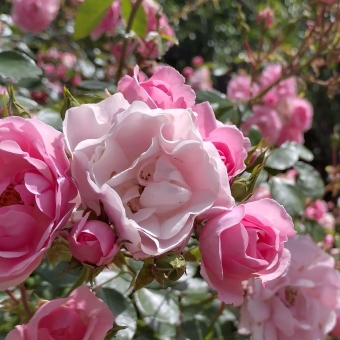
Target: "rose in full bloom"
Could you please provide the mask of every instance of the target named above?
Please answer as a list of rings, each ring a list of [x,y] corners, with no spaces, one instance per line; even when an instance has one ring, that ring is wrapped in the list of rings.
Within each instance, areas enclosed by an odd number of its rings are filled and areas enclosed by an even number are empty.
[[[60,0],[14,0],[12,5],[11,16],[14,23],[21,31],[25,32],[29,32],[38,33],[46,29],[55,18],[59,10],[60,4]]]
[[[150,79],[143,81],[139,81],[139,67],[135,65],[134,72],[134,77],[125,76],[119,81],[117,91],[122,93],[127,101],[132,104],[135,100],[143,101],[151,108],[160,108],[164,109],[175,108],[185,108],[192,107],[195,103],[195,93],[190,86],[186,85],[184,77],[177,71],[171,67],[165,66],[157,67],[154,73]]]
[[[113,231],[108,224],[97,220],[87,220],[89,213],[87,213],[80,221],[74,224],[68,238],[69,247],[73,256],[82,262],[98,266],[104,265],[110,262],[119,250],[119,247],[117,243],[117,238]]]
[[[73,291],[68,298],[61,298],[47,302],[41,306],[30,320],[28,324],[19,325],[6,336],[5,340],[35,340],[46,339],[99,340],[104,340],[107,333],[112,327],[115,318],[107,305],[100,299],[95,296],[89,288],[85,286],[81,286]]]
[[[121,5],[119,0],[114,0],[116,1],[113,1],[108,10],[104,18],[100,24],[92,31],[91,36],[90,34],[91,39],[96,40],[100,38],[102,34],[107,32],[109,33],[114,31],[119,22],[121,13]]]
[[[0,199],[0,290],[4,290],[11,286],[16,285],[24,281],[41,262],[44,252],[48,248],[55,237],[58,229],[64,226],[75,204],[68,203],[76,196],[76,189],[68,174],[69,163],[66,157],[62,140],[62,134],[51,127],[37,120],[17,117],[9,117],[0,120],[0,160],[1,164]]]
[[[69,151],[72,155],[71,172],[78,185],[84,207],[92,209],[98,216],[101,212],[101,205],[120,238],[129,241],[124,244],[135,258],[142,258],[161,254],[168,251],[181,249],[187,242],[192,231],[195,217],[213,206],[218,201],[224,208],[230,208],[235,204],[230,192],[227,172],[215,147],[209,142],[204,142],[199,132],[196,115],[189,109],[152,109],[145,103],[138,101],[129,104],[120,92],[97,104],[82,105],[67,111],[64,123],[65,136]]]
[[[246,300],[241,309],[239,328],[239,333],[252,333],[252,340],[286,340],[290,339],[309,340],[316,340],[325,339],[325,335],[333,329],[336,323],[336,314],[335,310],[340,294],[340,278],[338,273],[334,268],[334,259],[318,247],[311,239],[306,236],[299,235],[285,244],[291,253],[292,260],[287,274],[267,283],[264,288],[256,279],[250,284]]]
[[[202,229],[199,238],[202,257],[201,268],[201,275],[211,287],[217,291],[219,299],[228,304],[240,305],[243,301],[243,291],[241,282],[250,278],[260,278],[265,283],[278,277],[287,271],[290,261],[290,253],[284,246],[285,242],[296,234],[293,228],[292,220],[281,205],[270,199],[263,199],[236,206],[230,211],[218,215],[208,220]]]

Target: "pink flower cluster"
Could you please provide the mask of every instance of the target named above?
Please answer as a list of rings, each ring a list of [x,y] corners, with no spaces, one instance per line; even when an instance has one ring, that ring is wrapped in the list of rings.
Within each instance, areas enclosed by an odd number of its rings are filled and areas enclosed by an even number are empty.
[[[333,215],[332,214],[328,212],[328,208],[327,203],[323,200],[317,199],[316,201],[308,205],[305,210],[304,216],[310,219],[312,219],[316,221],[321,225],[328,229],[334,230],[335,220],[335,219]]]
[[[279,82],[263,95],[261,104],[253,106],[253,114],[242,124],[241,129],[246,133],[252,125],[258,126],[263,137],[268,139],[269,142],[280,145],[287,141],[294,141],[300,144],[304,142],[303,133],[311,127],[313,114],[313,110],[312,106],[306,99],[297,97],[296,81],[293,76]],[[252,82],[250,76],[241,75],[236,77],[229,82],[227,92],[228,97],[233,100],[240,101],[246,101],[258,95],[263,91],[279,80],[282,75],[282,70],[281,65],[275,64],[271,64],[264,69],[258,82]]]
[[[286,275],[267,283],[265,287],[256,279],[249,284],[246,301],[241,308],[241,313],[239,325],[239,332],[243,334],[251,333],[254,340],[284,340],[288,339],[311,340],[325,339],[325,335],[329,333],[336,325],[336,314],[335,309],[340,299],[340,278],[338,273],[334,268],[334,259],[318,247],[312,240],[305,236],[297,236],[287,242],[286,247],[290,251],[292,258],[291,264]]]
[[[71,155],[71,173],[78,186],[84,209],[90,209],[99,216],[103,211],[114,227],[118,236],[136,260],[159,255],[169,251],[181,251],[188,241],[193,230],[195,221],[206,221],[200,236],[200,246],[202,254],[202,275],[212,288],[216,289],[221,300],[238,305],[243,301],[242,281],[249,278],[258,277],[266,281],[276,278],[287,270],[290,258],[289,251],[284,248],[284,242],[295,234],[291,219],[280,205],[271,199],[236,206],[230,190],[230,182],[245,169],[245,161],[250,143],[235,126],[227,126],[217,121],[209,103],[195,104],[195,93],[180,74],[169,66],[158,67],[151,78],[147,80],[136,65],[133,78],[125,75],[118,84],[118,93],[97,104],[87,104],[67,110],[64,126],[67,147]],[[92,263],[104,264],[110,256],[99,243],[104,242],[105,237],[95,235],[95,225],[91,225],[81,222],[75,226],[70,235],[71,252],[81,260],[86,252],[78,247],[84,241],[95,242],[98,248],[91,251]],[[77,246],[79,250],[78,256],[75,251]],[[101,252],[98,257],[97,252],[101,247]]]

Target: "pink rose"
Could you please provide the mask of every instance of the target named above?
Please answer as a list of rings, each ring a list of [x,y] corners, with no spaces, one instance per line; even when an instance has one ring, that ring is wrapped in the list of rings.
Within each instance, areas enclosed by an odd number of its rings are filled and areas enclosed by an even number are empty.
[[[138,259],[161,254],[171,250],[183,249],[191,234],[195,217],[210,208],[218,199],[225,208],[231,208],[235,203],[231,196],[227,173],[216,149],[211,143],[203,141],[198,130],[196,116],[190,109],[151,109],[145,103],[137,101],[130,105],[120,92],[97,104],[83,105],[67,111],[64,123],[64,130],[69,151],[72,155],[71,172],[78,185],[84,208],[88,207],[99,215],[101,211],[101,201],[105,212],[120,238],[127,241],[124,246]]]
[[[280,99],[288,97],[296,97],[296,81],[294,77],[291,77],[281,81],[265,94],[262,99],[265,105],[271,106],[275,106]],[[282,73],[282,68],[280,64],[271,64],[264,69],[260,78],[260,89],[263,90],[265,89],[275,82],[281,77]]]
[[[187,66],[188,67],[184,67],[182,71],[182,75],[183,74],[185,78],[188,78],[194,74],[194,71],[191,67]]]
[[[93,265],[100,266],[104,265],[110,262],[119,250],[119,247],[117,243],[117,239],[113,231],[108,224],[97,220],[86,221],[90,213],[87,213],[78,223],[74,224],[68,238],[69,245],[72,255],[80,261],[84,263],[88,263]]]
[[[127,101],[132,104],[135,100],[143,101],[151,108],[160,108],[164,109],[175,108],[185,108],[192,107],[195,102],[195,93],[190,86],[184,84],[185,80],[183,76],[177,71],[171,67],[165,66],[157,67],[151,78],[145,81],[139,81],[139,68],[137,65],[134,70],[134,77],[125,76],[119,81],[117,91],[122,93]]]
[[[327,203],[323,200],[317,199],[317,200],[309,205],[305,210],[305,211],[304,215],[308,218],[313,219],[317,221],[321,219],[324,215],[324,214],[328,212],[328,208]]]
[[[202,230],[199,238],[202,257],[201,274],[210,286],[218,292],[218,298],[228,304],[240,305],[243,300],[243,293],[241,282],[250,278],[260,278],[264,282],[275,279],[287,271],[290,260],[290,252],[284,248],[284,243],[296,234],[293,228],[292,220],[281,205],[270,199],[263,199],[257,201],[239,205],[230,211],[216,216],[207,221]]]
[[[197,68],[203,65],[204,61],[203,57],[199,56],[195,56],[192,60],[192,65]]]
[[[244,137],[241,131],[235,125],[225,125],[218,121],[216,119],[212,109],[209,103],[205,102],[205,103],[198,104],[193,107],[194,112],[197,113],[198,117],[199,130],[204,140],[212,143],[216,148],[221,158],[227,169],[230,181],[231,179],[245,170],[246,166],[244,162],[247,157],[248,153],[247,151],[251,146],[249,138]]]
[[[271,8],[266,8],[264,9],[258,13],[256,20],[257,23],[260,24],[262,23],[260,22],[264,22],[264,25],[265,29],[268,29],[273,25],[274,21],[274,14]]]
[[[210,90],[214,87],[212,85],[211,74],[209,68],[205,66],[202,66],[197,69],[192,71],[194,72],[188,77],[188,84],[195,90]]]
[[[340,296],[340,278],[338,273],[334,268],[334,259],[318,247],[312,240],[305,236],[298,235],[294,239],[287,241],[286,246],[291,254],[291,264],[286,275],[267,283],[264,288],[256,279],[250,283],[246,300],[241,309],[241,315],[239,325],[239,332],[243,334],[251,333],[253,340],[269,340],[280,339],[316,340],[325,339],[325,335],[332,330],[336,322],[335,308]]]
[[[175,38],[175,34],[173,28],[169,25],[167,16],[163,12],[162,14],[162,9],[159,4],[152,0],[145,0],[141,3],[145,11],[147,19],[147,33],[157,31],[160,35],[164,35]],[[157,39],[146,41],[145,39],[141,39],[141,43],[138,47],[138,52],[143,58],[150,59],[157,58],[161,52],[158,49]],[[173,45],[172,41],[168,40],[164,47],[169,48]],[[167,51],[163,51],[164,53]]]
[[[120,19],[121,13],[121,5],[119,0],[114,0],[108,10],[104,18],[100,24],[93,30],[90,36],[92,40],[96,40],[100,38],[103,33],[113,33],[114,30],[118,24]]]
[[[38,33],[46,29],[55,18],[59,10],[60,4],[60,0],[13,0],[13,3],[11,12],[11,16],[14,23],[21,31],[25,32],[29,32]]]
[[[268,142],[272,143],[276,143],[281,132],[282,127],[282,123],[276,111],[269,107],[265,106],[255,105],[253,108],[253,115],[248,118],[241,126],[241,130],[246,133],[247,133],[251,126],[252,125],[257,125],[260,131],[263,138],[267,138]]]
[[[289,124],[286,124],[282,129],[277,140],[277,145],[281,145],[287,141],[291,141],[295,142],[299,144],[303,144],[304,143],[304,139],[303,132],[298,128]]]
[[[69,297],[56,299],[43,304],[36,312],[28,324],[19,325],[6,336],[5,340],[32,340],[47,339],[98,340],[104,340],[107,333],[112,327],[115,318],[107,305],[100,299],[95,296],[89,288],[85,286],[81,286],[73,291]]]
[[[18,117],[9,117],[0,120],[0,164],[2,171],[0,183],[0,283],[0,290],[4,290],[25,280],[41,262],[45,251],[57,235],[57,230],[64,226],[75,204],[68,203],[76,196],[76,189],[68,174],[69,163],[64,151],[63,135],[51,127],[35,119],[25,119]]]
[[[61,62],[64,67],[69,70],[69,69],[73,69],[77,62],[77,58],[73,53],[65,52],[61,55]]]
[[[259,89],[258,85],[254,82],[252,83],[250,77],[245,75],[238,75],[229,81],[227,88],[227,94],[228,98],[229,98],[236,101],[247,101],[257,95],[259,91]]]

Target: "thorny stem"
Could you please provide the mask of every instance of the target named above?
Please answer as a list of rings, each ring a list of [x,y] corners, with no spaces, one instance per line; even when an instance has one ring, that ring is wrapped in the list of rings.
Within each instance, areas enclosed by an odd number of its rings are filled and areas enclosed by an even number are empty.
[[[19,301],[9,289],[6,289],[5,291],[13,301],[17,304],[19,304]]]
[[[116,76],[116,83],[118,84],[119,81],[121,77],[123,68],[125,63],[125,56],[128,44],[128,39],[127,35],[130,33],[133,23],[134,20],[138,10],[143,0],[137,0],[135,4],[133,5],[128,21],[126,29],[125,36],[122,47],[121,55],[120,57],[119,64]]]
[[[21,283],[18,287],[21,293],[21,300],[23,304],[24,309],[28,317],[31,318],[33,314],[32,313],[28,305],[27,300],[27,294],[26,289],[24,283]]]

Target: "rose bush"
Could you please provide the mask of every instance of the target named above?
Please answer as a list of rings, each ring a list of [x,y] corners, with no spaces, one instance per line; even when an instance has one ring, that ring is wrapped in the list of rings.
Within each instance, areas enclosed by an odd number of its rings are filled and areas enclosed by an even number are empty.
[[[286,246],[291,253],[292,259],[287,275],[267,283],[264,287],[256,280],[251,283],[248,292],[246,302],[242,307],[239,328],[240,333],[251,333],[254,340],[284,340],[288,339],[311,340],[324,339],[326,334],[332,330],[336,323],[336,317],[335,308],[340,298],[340,278],[338,273],[334,268],[334,259],[322,250],[308,237],[299,235],[287,242]]]
[[[201,254],[202,252],[201,274],[208,284],[218,292],[219,299],[228,304],[240,305],[243,301],[244,292],[241,286],[241,282],[250,278],[260,278],[264,282],[275,279],[286,272],[290,263],[290,252],[284,248],[284,243],[296,234],[293,228],[292,220],[281,205],[270,199],[262,199],[257,201],[239,205],[230,211],[218,215],[207,221],[202,230],[199,237]]]
[[[75,204],[69,202],[77,195],[76,189],[68,174],[69,163],[64,152],[63,135],[51,127],[35,119],[25,119],[18,117],[9,117],[0,120],[0,159],[1,163],[0,200],[0,289],[4,290],[11,286],[16,285],[24,281],[40,263],[46,250],[57,235],[57,231],[65,225]]]
[[[102,202],[105,212],[120,238],[129,241],[124,244],[136,259],[162,254],[170,250],[179,250],[183,248],[191,234],[195,217],[210,208],[217,202],[226,209],[230,208],[235,204],[230,192],[227,172],[216,149],[211,143],[203,141],[199,132],[196,115],[190,110],[182,109],[152,109],[144,103],[137,101],[131,105],[118,93],[97,104],[82,105],[67,111],[64,126],[65,135],[69,151],[72,155],[71,168],[72,175],[77,183],[84,206],[90,208],[99,215],[101,211],[100,202]]]
[[[70,296],[66,298],[62,298],[50,301],[42,305],[36,312],[28,324],[19,325],[7,335],[6,340],[38,340],[43,339],[48,340],[61,339],[84,340],[104,340],[107,333],[112,327],[115,318],[107,305],[101,300],[96,297],[89,288],[85,286],[81,286],[72,292]]]

